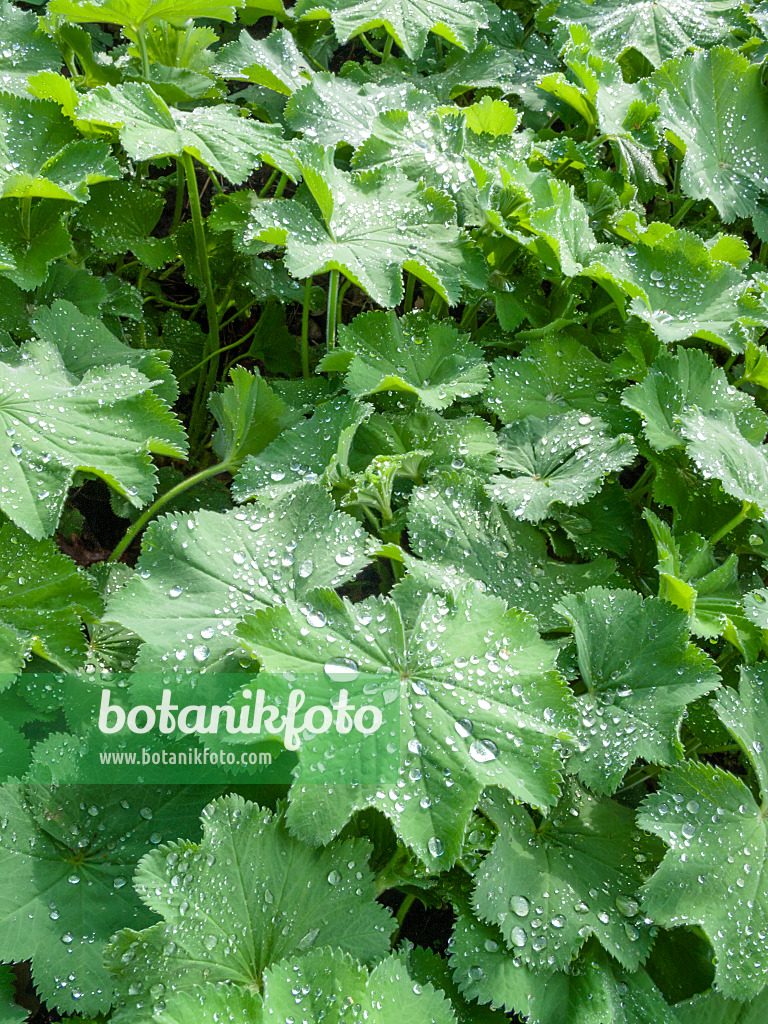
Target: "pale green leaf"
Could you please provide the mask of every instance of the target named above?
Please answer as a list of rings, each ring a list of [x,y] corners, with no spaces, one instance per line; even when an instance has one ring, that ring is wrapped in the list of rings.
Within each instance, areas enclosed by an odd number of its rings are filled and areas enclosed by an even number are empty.
[[[57,46],[39,30],[38,19],[30,12],[20,9],[8,0],[4,0],[0,5],[0,91],[19,96],[27,96],[27,83],[30,76],[46,70],[57,70],[61,62]]]

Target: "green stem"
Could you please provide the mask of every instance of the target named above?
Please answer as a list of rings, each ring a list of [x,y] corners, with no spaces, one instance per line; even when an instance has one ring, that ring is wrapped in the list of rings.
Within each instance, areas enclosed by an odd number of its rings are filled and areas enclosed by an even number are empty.
[[[746,501],[742,501],[742,508],[739,513],[730,520],[710,537],[708,543],[713,546],[746,519],[751,503]]]
[[[335,347],[337,318],[339,287],[339,271],[336,269],[330,270],[327,300],[326,329],[326,339],[327,351],[331,351]]]
[[[433,315],[439,318],[441,317],[443,311],[444,303],[442,296],[435,290],[433,294],[429,312]]]
[[[183,163],[190,204],[196,248],[203,284],[204,298],[208,319],[208,338],[204,356],[212,355],[205,378],[201,376],[195,396],[190,424],[190,436],[196,438],[204,420],[207,398],[214,385],[218,373],[219,325],[218,314],[208,256],[204,225],[193,158],[187,153],[183,153]]]
[[[273,196],[276,199],[282,197],[288,182],[288,177],[284,172],[281,176]]]
[[[302,375],[305,379],[309,379],[309,320],[311,291],[313,278],[310,276],[305,283],[305,287],[302,314],[301,343]]]
[[[275,179],[279,173],[278,169],[274,169],[270,175],[266,183],[262,189],[258,194],[258,198],[264,198],[272,185]]]
[[[396,918],[397,926],[391,940],[391,948],[395,948],[399,938],[405,919],[416,899],[415,895],[407,894],[404,898],[396,914]]]
[[[252,298],[249,304],[239,309],[225,320],[220,323],[220,331],[238,319],[256,304]]]
[[[180,225],[183,213],[183,209],[185,194],[185,180],[184,169],[181,161],[177,160],[177,179],[175,205],[173,219],[169,235],[173,235]]]
[[[726,373],[730,371],[739,356],[739,353],[733,353],[726,361],[724,365],[724,369]]]
[[[394,42],[394,38],[390,35],[388,35],[383,49],[381,54],[382,62],[387,60],[391,53],[392,47]]]
[[[601,316],[615,308],[615,303],[612,301],[602,306],[588,316],[586,323],[590,324]]]
[[[144,527],[159,511],[167,503],[185,491],[209,478],[219,475],[231,469],[227,462],[212,466],[185,479],[157,499],[128,529],[109,557],[108,562],[116,562],[128,548],[134,539]]]
[[[413,274],[408,273],[405,293],[404,306],[404,313],[411,311],[413,307],[414,295],[416,279]]]
[[[768,243],[762,242],[759,249],[758,257],[758,261],[766,265],[766,261],[768,258]]]
[[[382,53],[372,45],[365,34],[361,32],[359,37],[365,48],[373,55],[379,58],[382,58]]]
[[[151,74],[149,57],[146,42],[144,25],[140,25],[137,30],[137,41],[141,57],[142,69],[142,75],[147,82],[150,80]]]
[[[21,218],[24,235],[26,239],[31,241],[31,196],[24,196],[19,200]]]
[[[682,205],[675,215],[671,217],[668,223],[673,227],[679,224],[684,217],[695,204],[695,200],[687,199]]]
[[[211,353],[190,369],[179,375],[178,379],[179,381],[192,374],[208,364],[212,358],[232,349],[242,345],[253,332],[255,328],[250,330],[247,334],[233,342],[221,347],[215,352]]]

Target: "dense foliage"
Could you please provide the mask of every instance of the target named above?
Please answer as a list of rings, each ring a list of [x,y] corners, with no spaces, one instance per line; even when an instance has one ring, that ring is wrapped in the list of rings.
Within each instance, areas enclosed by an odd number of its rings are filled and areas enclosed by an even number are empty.
[[[297,0],[49,0],[46,6],[0,0],[0,775],[0,1021],[58,1015],[137,1022],[483,1022],[517,1018],[540,1024],[755,1024],[768,1018],[768,447],[768,89],[768,6],[721,0]],[[84,692],[169,684],[212,692],[234,673],[235,692],[257,673],[316,672],[331,690],[346,673],[380,674],[400,709],[400,776],[377,786],[312,782],[300,751],[292,785],[222,787],[56,785],[55,764],[76,748]],[[50,723],[54,737],[36,742],[38,722]]]

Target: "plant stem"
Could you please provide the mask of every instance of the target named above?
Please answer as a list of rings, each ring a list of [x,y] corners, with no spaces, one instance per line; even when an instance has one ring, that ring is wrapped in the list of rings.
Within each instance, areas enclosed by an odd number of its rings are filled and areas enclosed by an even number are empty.
[[[406,917],[416,899],[413,894],[406,894],[397,911],[396,916],[397,927],[391,939],[391,947],[394,948],[397,943]]]
[[[272,185],[279,172],[276,168],[270,175],[266,183],[262,189],[258,194],[258,198],[264,198]]]
[[[327,351],[331,351],[335,345],[336,336],[337,314],[339,287],[339,272],[336,268],[330,271],[329,280],[327,302],[326,327],[326,339]]]
[[[144,527],[159,511],[167,503],[182,493],[205,480],[228,471],[231,467],[225,462],[207,468],[185,479],[157,499],[128,529],[109,557],[108,562],[117,562],[121,556]]]
[[[413,307],[414,294],[416,279],[413,274],[408,273],[404,301],[404,313],[411,311]]]
[[[221,347],[215,352],[208,355],[197,364],[190,369],[179,375],[178,380],[181,380],[207,365],[212,358],[241,345],[249,336],[252,332],[251,329],[247,334],[233,342]]]
[[[302,313],[301,342],[302,375],[305,379],[309,379],[309,320],[311,291],[313,279],[311,276],[306,279]]]
[[[169,235],[173,235],[181,223],[185,194],[185,181],[184,168],[181,161],[177,160],[177,176],[176,193],[174,213]]]
[[[145,80],[149,82],[151,75],[150,63],[146,41],[144,24],[137,29],[137,41],[141,57],[142,69],[142,74]]]
[[[388,35],[381,54],[382,62],[387,60],[391,54],[392,46],[394,42],[394,38],[390,35]]]
[[[19,201],[20,212],[24,236],[27,240],[31,240],[31,203],[32,201],[30,196],[24,196]]]
[[[281,176],[272,198],[276,199],[282,197],[288,182],[288,178],[286,174],[282,173]]]
[[[680,222],[688,212],[695,204],[695,200],[687,199],[682,205],[675,215],[671,217],[668,223],[673,227],[679,224]]]
[[[208,319],[208,338],[204,356],[211,356],[206,376],[201,375],[195,395],[190,423],[190,437],[196,437],[205,415],[207,397],[214,385],[218,371],[219,327],[218,314],[208,256],[204,225],[193,158],[186,152],[182,157],[190,204],[196,248],[204,290],[204,298]]]
[[[382,53],[372,45],[365,34],[366,33],[361,33],[359,37],[365,48],[373,55],[379,58],[382,58]]]
[[[746,501],[742,501],[742,508],[739,513],[730,520],[710,537],[708,543],[713,546],[746,519],[751,503]]]

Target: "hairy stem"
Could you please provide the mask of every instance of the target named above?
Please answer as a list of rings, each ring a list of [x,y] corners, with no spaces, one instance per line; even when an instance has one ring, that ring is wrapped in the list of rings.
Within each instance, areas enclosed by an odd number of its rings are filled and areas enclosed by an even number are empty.
[[[149,57],[146,41],[145,30],[144,24],[137,28],[137,41],[142,63],[142,73],[143,77],[146,81],[150,81],[151,73]]]
[[[336,337],[337,315],[339,288],[339,271],[336,269],[330,271],[327,302],[326,337],[327,350],[330,351],[334,348]]]
[[[746,501],[742,501],[742,508],[739,513],[726,523],[710,537],[708,542],[712,547],[725,536],[739,525],[746,519],[751,503]]]
[[[301,348],[302,374],[305,379],[309,379],[309,320],[311,291],[313,279],[311,276],[306,280],[305,287],[302,314],[301,339]]]

